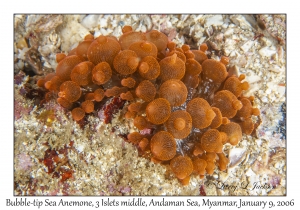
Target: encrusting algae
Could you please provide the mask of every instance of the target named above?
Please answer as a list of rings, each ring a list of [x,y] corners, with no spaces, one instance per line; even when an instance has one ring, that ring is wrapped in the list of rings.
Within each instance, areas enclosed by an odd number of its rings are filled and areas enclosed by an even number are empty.
[[[242,92],[249,88],[249,84],[244,80],[246,75],[229,75],[226,66],[230,60],[222,55],[220,61],[208,58],[205,52],[208,48],[206,44],[200,45],[199,50],[190,50],[189,45],[184,45],[180,48],[173,42],[169,41],[165,34],[155,30],[144,33],[140,32],[134,32],[130,26],[123,26],[123,35],[118,39],[112,36],[100,36],[95,38],[90,34],[74,49],[67,55],[59,53],[56,58],[58,65],[55,73],[48,74],[37,82],[38,86],[49,91],[52,95],[44,100],[55,98],[61,106],[71,111],[74,120],[79,122],[110,98],[121,101],[128,101],[124,115],[127,120],[133,120],[135,126],[141,132],[128,133],[126,140],[137,146],[141,151],[140,155],[155,162],[170,166],[171,170],[183,185],[188,185],[192,173],[198,174],[202,178],[207,174],[212,175],[216,166],[222,171],[226,170],[229,160],[223,152],[223,144],[237,145],[242,137],[242,133],[251,134],[258,125],[252,116],[259,116],[259,110],[253,107],[253,97],[244,97]]]

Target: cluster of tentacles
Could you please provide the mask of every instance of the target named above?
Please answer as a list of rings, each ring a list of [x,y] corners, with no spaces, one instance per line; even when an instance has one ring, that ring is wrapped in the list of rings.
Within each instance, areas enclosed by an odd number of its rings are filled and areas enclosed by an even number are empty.
[[[79,121],[87,114],[92,113],[96,104],[110,97],[118,97],[129,102],[126,111],[125,117],[133,120],[134,126],[141,132],[134,132],[127,135],[127,140],[138,147],[143,157],[150,158],[153,162],[169,165],[176,177],[184,184],[188,184],[191,173],[196,173],[202,178],[207,174],[213,174],[215,167],[218,166],[220,170],[226,170],[229,160],[223,152],[223,144],[237,145],[242,137],[242,133],[251,134],[255,128],[255,124],[252,119],[253,115],[257,116],[261,113],[257,108],[253,108],[253,97],[243,97],[242,92],[249,88],[249,84],[243,81],[245,76],[228,75],[226,67],[229,61],[227,57],[221,57],[220,61],[209,59],[206,54],[207,45],[203,44],[196,50],[191,50],[187,44],[178,49],[174,42],[169,41],[166,35],[156,30],[150,31],[146,33],[134,32],[130,26],[126,26],[122,29],[123,35],[118,39],[112,36],[100,36],[96,38],[88,34],[80,44],[67,55],[61,53],[56,56],[58,65],[55,73],[49,74],[37,81],[37,85],[50,91],[46,95],[46,101],[56,96],[58,104],[72,111],[73,120]]]

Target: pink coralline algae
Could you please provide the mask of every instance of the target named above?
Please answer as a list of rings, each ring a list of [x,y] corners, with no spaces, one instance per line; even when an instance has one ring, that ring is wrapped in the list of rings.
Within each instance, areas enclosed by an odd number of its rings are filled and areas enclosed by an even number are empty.
[[[22,153],[18,155],[17,158],[18,162],[17,164],[17,168],[21,170],[27,171],[34,165],[32,161],[31,160],[30,156],[26,154]]]

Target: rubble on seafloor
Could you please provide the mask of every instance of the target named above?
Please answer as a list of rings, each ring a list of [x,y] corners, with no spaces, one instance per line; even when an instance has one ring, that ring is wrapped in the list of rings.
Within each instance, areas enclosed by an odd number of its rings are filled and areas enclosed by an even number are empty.
[[[15,15],[14,59],[15,87],[14,107],[15,111],[14,171],[15,195],[216,195],[286,195],[285,105],[286,87],[285,81],[286,50],[285,46],[286,32],[286,15],[219,15]],[[78,45],[85,35],[92,33],[96,37],[100,35],[113,35],[120,38],[123,25],[131,25],[134,31],[146,32],[152,29],[160,30],[179,46],[186,43],[196,50],[203,42],[207,43],[209,56],[216,59],[223,55],[230,57],[229,72],[246,75],[251,88],[245,94],[246,96],[255,95],[255,106],[260,109],[262,122],[253,136],[244,136],[237,146],[225,145],[224,152],[229,158],[230,162],[227,170],[222,172],[216,169],[213,175],[202,179],[192,175],[189,186],[182,186],[172,173],[166,173],[166,168],[138,156],[138,150],[131,144],[123,140],[122,135],[136,130],[132,122],[122,118],[122,110],[116,110],[110,124],[105,124],[101,113],[87,117],[84,122],[75,123],[69,113],[54,101],[47,102],[40,107],[45,93],[35,88],[35,83],[39,77],[55,70],[57,64],[55,60],[56,53],[69,51]]]

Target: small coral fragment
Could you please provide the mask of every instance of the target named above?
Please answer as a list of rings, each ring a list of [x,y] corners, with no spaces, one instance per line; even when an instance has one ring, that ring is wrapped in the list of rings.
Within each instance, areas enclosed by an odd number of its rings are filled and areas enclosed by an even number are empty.
[[[117,113],[123,106],[125,102],[125,101],[121,99],[118,97],[113,97],[109,102],[109,103],[104,106],[102,111],[100,111],[100,114],[103,110],[103,114],[104,116],[102,118],[104,117],[104,121],[106,124],[111,122],[113,115]]]
[[[157,133],[151,138],[150,144],[151,150],[151,151],[155,158],[159,159],[164,161],[172,159],[176,154],[176,143],[173,136],[169,133],[165,131],[161,131]]]
[[[16,46],[17,48],[22,50],[24,48],[28,48],[27,42],[26,42],[25,38],[21,38],[21,40],[20,38],[16,44]]]

